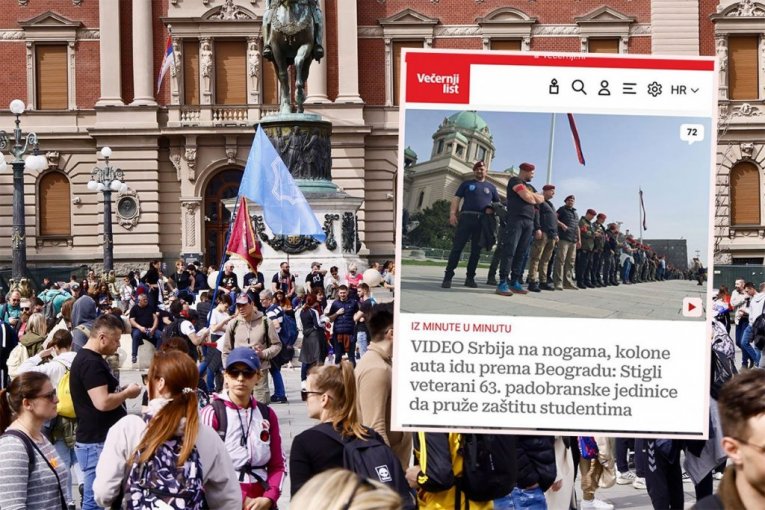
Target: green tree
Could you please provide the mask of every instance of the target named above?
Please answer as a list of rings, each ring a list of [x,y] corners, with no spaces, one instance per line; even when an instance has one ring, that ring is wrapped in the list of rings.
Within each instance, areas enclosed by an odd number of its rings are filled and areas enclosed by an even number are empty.
[[[454,232],[454,228],[449,223],[449,218],[450,202],[446,200],[438,200],[429,207],[413,215],[411,219],[420,223],[415,229],[409,232],[408,238],[413,245],[447,250],[451,248]]]

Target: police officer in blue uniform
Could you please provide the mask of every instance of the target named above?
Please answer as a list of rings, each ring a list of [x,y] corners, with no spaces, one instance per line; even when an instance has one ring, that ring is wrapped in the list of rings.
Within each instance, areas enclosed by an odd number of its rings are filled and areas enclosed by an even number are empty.
[[[461,253],[468,241],[471,242],[471,251],[467,267],[465,286],[473,288],[477,287],[475,280],[476,270],[480,255],[480,249],[481,219],[484,214],[494,214],[490,204],[499,201],[499,197],[496,187],[485,179],[488,171],[483,159],[473,164],[474,179],[465,181],[460,185],[451,201],[449,224],[457,227],[442,284],[442,288],[450,288],[455,269],[458,264]],[[462,200],[462,210],[458,209]]]

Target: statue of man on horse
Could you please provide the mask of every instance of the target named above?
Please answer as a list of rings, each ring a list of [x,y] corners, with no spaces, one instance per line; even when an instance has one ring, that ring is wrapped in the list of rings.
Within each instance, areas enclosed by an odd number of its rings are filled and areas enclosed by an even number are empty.
[[[305,85],[312,60],[320,61],[324,54],[324,49],[322,45],[323,19],[318,0],[267,0],[262,29],[264,41],[263,57],[274,63],[280,84],[280,113],[288,113],[292,112],[289,76],[287,70],[289,65],[294,65],[296,73],[295,87],[296,111],[302,114],[305,97]]]

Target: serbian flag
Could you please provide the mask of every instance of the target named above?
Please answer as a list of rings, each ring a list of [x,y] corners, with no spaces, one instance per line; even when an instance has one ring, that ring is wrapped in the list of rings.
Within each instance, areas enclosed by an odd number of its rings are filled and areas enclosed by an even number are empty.
[[[642,224],[643,230],[647,230],[646,223],[646,215],[643,197],[643,194],[642,189],[639,189],[640,204],[641,208],[642,218]]]
[[[251,272],[256,272],[259,265],[262,260],[261,247],[259,242],[255,234],[248,212],[248,207],[246,198],[242,196],[240,199],[233,227],[226,250],[226,255],[234,255],[239,257],[247,263]]]
[[[172,66],[174,57],[173,52],[172,40],[171,36],[168,36],[167,41],[166,47],[158,78],[157,83],[157,93],[159,93],[164,77],[168,69]]]
[[[567,114],[569,124],[572,134],[575,147],[577,154],[578,160],[581,165],[585,165],[585,161],[578,132],[573,115],[574,114]]]

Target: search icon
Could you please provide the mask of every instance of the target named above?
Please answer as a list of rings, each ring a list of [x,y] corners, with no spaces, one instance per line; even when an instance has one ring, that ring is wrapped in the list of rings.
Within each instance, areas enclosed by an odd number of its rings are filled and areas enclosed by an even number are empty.
[[[584,95],[588,95],[584,89],[584,84],[582,80],[578,79],[572,82],[572,89],[576,92],[580,92],[584,94]]]

